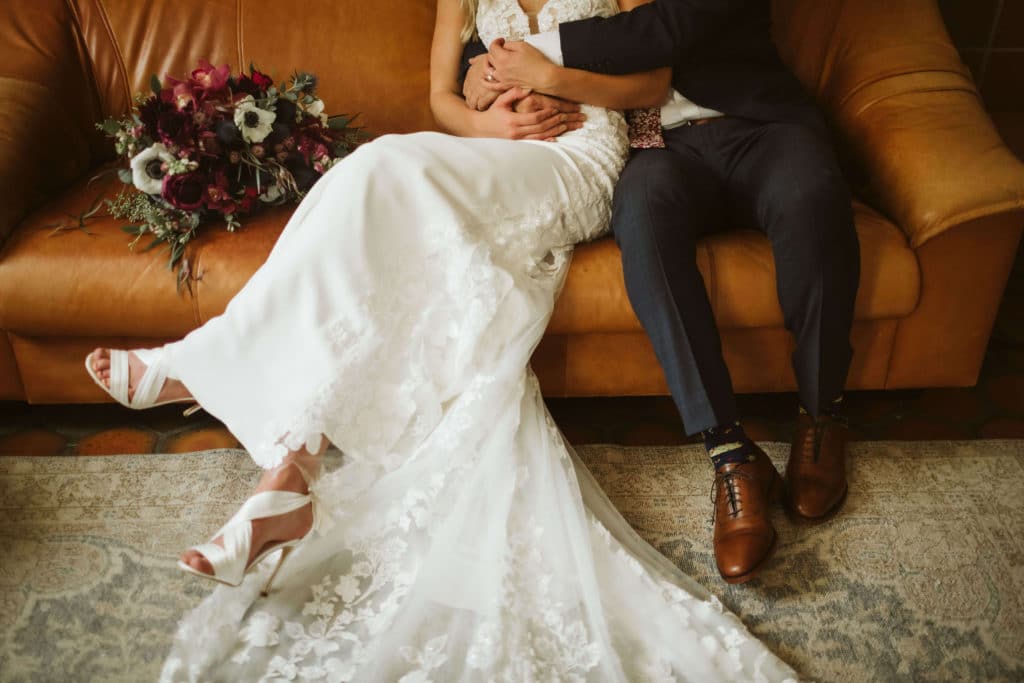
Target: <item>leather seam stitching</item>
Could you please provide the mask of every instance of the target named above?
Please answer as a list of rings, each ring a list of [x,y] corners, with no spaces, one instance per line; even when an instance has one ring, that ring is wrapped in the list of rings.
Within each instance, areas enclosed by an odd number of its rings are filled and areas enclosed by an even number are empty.
[[[832,74],[837,47],[835,41],[841,17],[845,9],[846,2],[840,4],[840,10],[836,13],[831,31],[830,32],[827,44],[829,46],[827,53],[822,61],[822,66],[818,78],[817,94],[820,97],[825,88],[826,80],[826,74]]]
[[[131,87],[123,54],[116,39],[107,14],[101,0],[93,0],[94,7],[96,7],[110,43],[117,60],[117,65],[123,82],[124,94],[130,108],[132,98],[131,91]]]
[[[932,88],[919,88],[902,91],[881,96],[863,105],[853,116],[859,117],[864,114],[867,110],[886,100],[906,95],[935,93],[956,92],[965,92],[977,98],[979,97],[976,89],[967,87],[936,87]]]
[[[242,0],[236,0],[236,7],[237,19],[236,23],[237,27],[236,35],[238,55],[238,66],[239,72],[244,72],[244,49],[243,36],[244,32],[243,27],[243,19]]]
[[[897,71],[879,76],[871,80],[866,80],[847,92],[837,105],[837,109],[844,107],[849,101],[862,91],[883,82],[920,74],[931,73],[949,74],[964,79],[964,73],[945,69],[935,69],[910,69]],[[961,86],[957,87],[914,88],[880,97],[877,101],[900,94],[925,91],[924,92],[940,90],[945,91],[967,90],[977,94],[976,87]]]

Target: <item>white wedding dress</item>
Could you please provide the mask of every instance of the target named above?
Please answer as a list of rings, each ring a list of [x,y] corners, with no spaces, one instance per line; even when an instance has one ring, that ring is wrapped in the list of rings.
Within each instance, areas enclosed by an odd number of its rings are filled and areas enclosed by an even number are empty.
[[[360,148],[326,174],[298,207],[268,259],[219,316],[164,350],[170,368],[209,412],[223,420],[260,466],[271,467],[290,449],[317,445],[324,434],[344,453],[341,466],[320,478],[311,491],[328,521],[285,562],[269,598],[258,597],[272,561],[237,588],[219,587],[183,621],[162,671],[164,681],[531,681],[778,681],[796,677],[792,670],[749,634],[741,622],[630,529],[568,446],[547,411],[528,361],[548,322],[574,246],[607,231],[612,190],[627,153],[625,125],[620,113],[586,106],[587,124],[553,143],[461,138],[432,133],[384,136]],[[480,0],[477,29],[485,44],[500,36],[520,40],[530,29],[516,0]],[[616,12],[615,0],[550,0],[537,19],[543,31],[561,22]]]

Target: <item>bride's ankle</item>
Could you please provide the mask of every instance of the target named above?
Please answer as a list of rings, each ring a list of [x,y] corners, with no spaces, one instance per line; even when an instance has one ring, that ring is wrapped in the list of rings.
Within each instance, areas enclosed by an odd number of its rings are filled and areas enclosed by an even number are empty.
[[[283,490],[306,493],[319,476],[322,462],[322,455],[313,454],[303,451],[298,453],[291,453],[277,466],[265,471],[256,490]]]
[[[326,439],[321,436],[317,443],[307,443],[304,448],[296,451],[290,451],[282,461],[282,465],[292,465],[296,467],[309,485],[318,479],[322,469],[323,459],[328,443]]]

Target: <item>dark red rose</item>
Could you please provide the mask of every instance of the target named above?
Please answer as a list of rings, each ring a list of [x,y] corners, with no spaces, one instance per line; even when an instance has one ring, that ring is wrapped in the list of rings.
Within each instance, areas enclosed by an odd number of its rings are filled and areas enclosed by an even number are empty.
[[[261,96],[261,88],[250,78],[248,76],[242,75],[234,83],[232,89],[237,93],[243,93],[256,97]]]
[[[206,196],[206,189],[209,183],[208,177],[203,173],[197,171],[188,173],[164,176],[161,196],[173,206],[186,211],[192,211],[202,207]]]
[[[268,75],[254,69],[251,69],[251,80],[256,84],[259,89],[264,91],[273,85],[273,80]]]

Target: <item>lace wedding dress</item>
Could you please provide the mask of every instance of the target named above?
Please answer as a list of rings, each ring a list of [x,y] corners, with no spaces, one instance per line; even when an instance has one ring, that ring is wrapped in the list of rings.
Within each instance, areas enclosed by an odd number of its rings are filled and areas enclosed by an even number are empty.
[[[271,467],[290,449],[317,445],[324,434],[344,453],[342,465],[322,477],[311,490],[324,516],[315,535],[292,554],[267,598],[258,595],[272,561],[237,588],[219,587],[183,621],[162,672],[164,681],[535,681],[776,681],[795,675],[716,600],[638,537],[619,515],[562,437],[546,409],[528,362],[550,316],[575,243],[599,237],[608,227],[611,193],[628,148],[621,114],[586,106],[587,124],[553,143],[461,138],[431,133],[381,137],[356,151],[322,177],[297,209],[267,260],[221,315],[165,349],[170,368],[209,412],[223,420],[260,466]],[[477,29],[485,44],[499,36],[520,40],[530,29],[517,0],[480,0]],[[541,31],[565,21],[616,12],[615,0],[550,0],[537,18]]]

